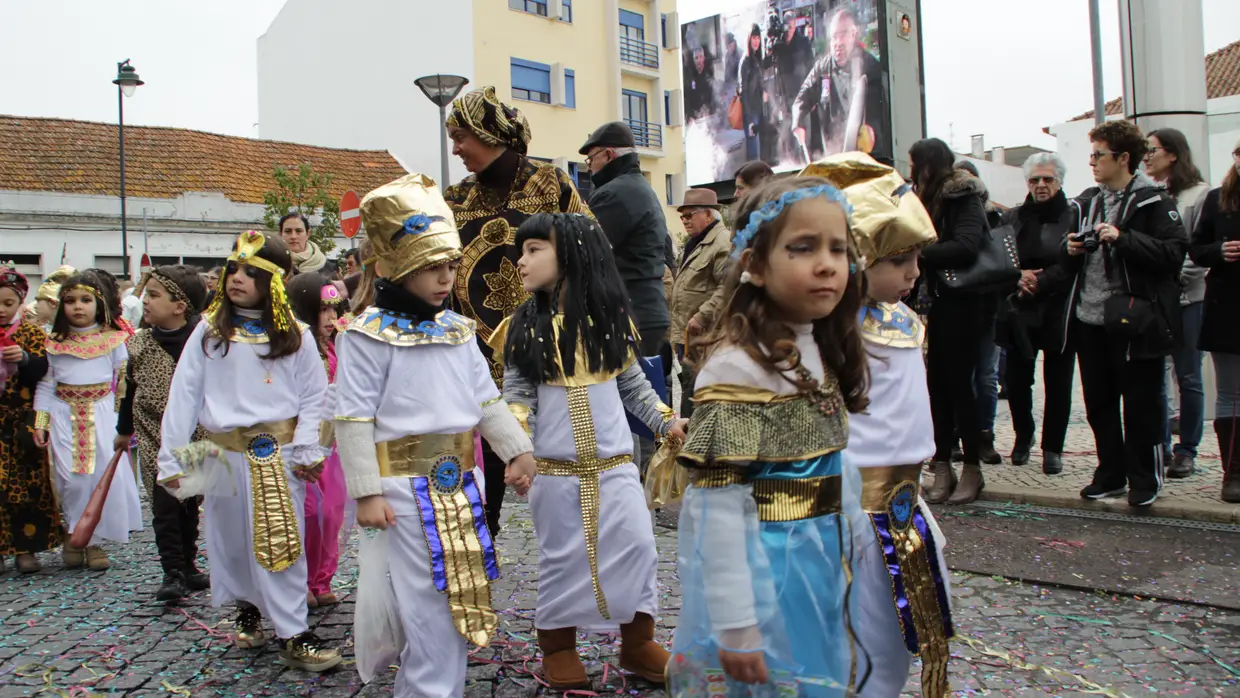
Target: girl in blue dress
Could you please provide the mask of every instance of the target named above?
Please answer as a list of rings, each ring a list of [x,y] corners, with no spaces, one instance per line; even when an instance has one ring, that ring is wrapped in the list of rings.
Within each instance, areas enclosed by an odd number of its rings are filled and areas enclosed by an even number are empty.
[[[865,409],[867,362],[856,320],[862,301],[857,243],[850,230],[850,207],[840,191],[819,178],[792,178],[769,183],[741,200],[726,311],[706,339],[706,357],[696,378],[695,409],[679,462],[693,473],[681,510],[678,561],[684,601],[668,671],[673,696],[846,696],[866,681],[856,673],[861,653],[848,613],[852,530],[848,522],[859,520],[859,476],[843,458],[848,432],[847,412]]]

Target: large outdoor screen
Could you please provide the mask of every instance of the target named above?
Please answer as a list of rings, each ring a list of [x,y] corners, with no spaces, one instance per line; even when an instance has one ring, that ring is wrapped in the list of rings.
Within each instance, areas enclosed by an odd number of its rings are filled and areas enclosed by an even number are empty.
[[[825,155],[854,150],[866,151],[881,160],[891,159],[889,99],[883,74],[880,16],[875,0],[718,0],[722,12],[681,25],[687,183],[696,184],[730,180],[740,164],[760,158],[778,171],[797,169]]]

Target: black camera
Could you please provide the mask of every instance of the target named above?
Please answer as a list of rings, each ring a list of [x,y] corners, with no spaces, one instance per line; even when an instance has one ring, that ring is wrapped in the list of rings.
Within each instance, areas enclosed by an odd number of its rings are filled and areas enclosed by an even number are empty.
[[[1096,229],[1091,229],[1073,234],[1072,239],[1083,244],[1085,250],[1089,253],[1096,252],[1100,244],[1099,234]]]

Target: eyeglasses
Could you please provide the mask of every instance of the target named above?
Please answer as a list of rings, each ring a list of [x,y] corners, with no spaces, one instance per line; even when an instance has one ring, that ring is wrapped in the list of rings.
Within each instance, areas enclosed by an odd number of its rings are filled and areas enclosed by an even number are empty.
[[[606,149],[602,149],[586,155],[585,162],[588,166],[592,164],[593,159],[601,156],[607,153],[609,151]]]
[[[1093,163],[1106,156],[1109,155],[1117,159],[1119,154],[1114,151],[1092,151],[1089,156],[1089,161]]]
[[[1029,185],[1037,185],[1041,183],[1044,183],[1048,185],[1052,184],[1057,181],[1057,178],[1053,176],[1034,176],[1027,179]]]
[[[1166,148],[1159,146],[1151,146],[1145,155],[1145,159],[1148,159],[1154,156],[1155,153],[1160,150],[1166,152]]]
[[[682,221],[686,221],[692,219],[694,215],[707,209],[697,208],[686,211],[681,212],[679,216]]]

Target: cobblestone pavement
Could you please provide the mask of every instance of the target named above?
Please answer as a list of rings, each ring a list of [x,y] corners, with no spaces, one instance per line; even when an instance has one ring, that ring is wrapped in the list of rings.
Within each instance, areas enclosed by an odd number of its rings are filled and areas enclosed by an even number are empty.
[[[0,698],[40,695],[73,698],[100,695],[159,696],[390,696],[394,671],[363,688],[351,663],[320,677],[278,666],[274,646],[262,651],[233,649],[227,639],[232,610],[210,608],[203,593],[179,607],[164,607],[151,602],[160,575],[149,530],[114,555],[114,569],[104,573],[62,570],[57,554],[43,555],[44,573],[24,577],[10,571],[0,577]],[[1028,696],[1079,695],[1075,677],[1103,684],[1131,696],[1150,693],[1173,696],[1240,695],[1240,615],[1198,606],[1177,605],[1012,583],[999,578],[954,575],[955,620],[960,634],[985,648],[953,644],[952,681],[958,695]],[[476,653],[471,662],[466,696],[508,698],[538,695],[532,623],[537,587],[537,548],[527,507],[516,504],[499,543],[504,574],[493,595],[501,611],[502,631],[496,647]],[[617,672],[614,640],[582,645],[598,693],[664,697],[663,691]],[[335,582],[344,602],[311,618],[320,635],[345,647],[347,658],[356,570],[350,553]],[[680,591],[674,574],[675,530],[659,527],[661,640],[668,643],[680,604]],[[1013,666],[1045,665],[1051,674]],[[906,695],[915,695],[916,679],[911,676]]]
[[[1064,471],[1061,475],[1047,476],[1041,472],[1041,450],[1036,447],[1029,465],[1018,467],[1010,465],[1010,453],[1015,440],[1007,401],[999,401],[995,422],[996,448],[1004,458],[1004,466],[984,466],[988,492],[983,493],[983,499],[1063,506],[1087,506],[1122,511],[1128,510],[1126,499],[1112,500],[1096,503],[1081,501],[1078,492],[1090,481],[1097,464],[1093,434],[1087,422],[1078,371],[1074,387],[1072,411],[1065,446]],[[1183,480],[1168,479],[1159,500],[1149,511],[1150,515],[1209,520],[1230,523],[1240,523],[1240,505],[1224,504],[1220,498],[1222,475],[1216,439],[1211,422],[1206,421],[1195,474]],[[1034,415],[1038,430],[1035,447],[1040,446],[1043,394],[1040,364],[1036,374]]]

